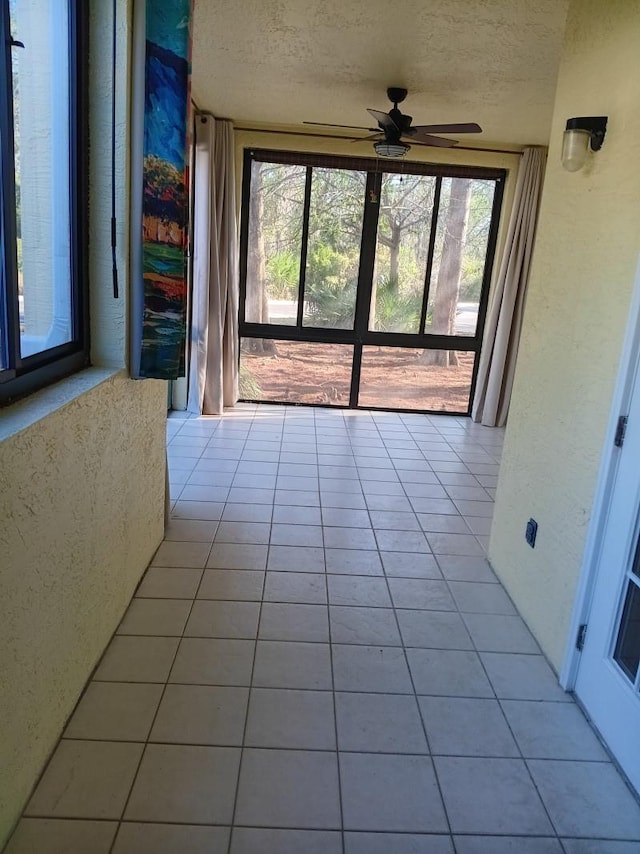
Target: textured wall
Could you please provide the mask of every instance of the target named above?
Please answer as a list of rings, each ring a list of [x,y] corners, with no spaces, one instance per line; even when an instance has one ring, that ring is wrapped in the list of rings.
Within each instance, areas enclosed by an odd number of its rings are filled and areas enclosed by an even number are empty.
[[[136,383],[118,375],[23,431],[0,443],[0,560],[2,583],[0,606],[0,722],[0,845],[14,822],[85,683],[109,639],[163,533],[162,499],[164,487],[164,427],[161,415],[167,396],[164,382]]]
[[[637,84],[637,60],[640,49],[640,3],[623,1],[575,0],[570,7],[557,92],[541,216],[500,478],[490,550],[490,560],[556,669],[561,668],[580,568],[640,246],[638,203],[640,194],[640,90]],[[609,126],[603,148],[580,173],[567,173],[560,165],[560,148],[566,118],[584,115],[609,115]],[[540,523],[536,547],[532,551],[524,540],[525,523],[531,515]]]
[[[193,91],[195,100],[203,107],[237,122],[287,124],[314,121],[372,127],[366,107],[384,110],[391,106],[386,97],[387,86],[405,86],[410,91],[402,109],[414,117],[416,124],[475,121],[482,125],[484,141],[521,144],[546,144],[568,0],[537,0],[533,2],[506,0],[372,0],[237,0],[232,3],[199,2],[194,5]],[[363,147],[354,144],[353,153],[360,154]]]
[[[117,40],[116,100],[116,235],[120,290],[120,299],[113,299],[110,220],[111,214],[111,133],[112,73],[111,62],[112,4],[99,0],[89,2],[92,40],[90,55],[90,223],[91,348],[93,364],[118,368],[126,365],[127,343],[127,294],[129,225],[128,204],[129,110],[130,103],[129,80],[130,67],[129,54],[130,8],[133,0],[117,0],[116,20]]]
[[[166,382],[158,381],[133,382],[125,376],[128,291],[128,148],[129,0],[118,0],[117,156],[116,161],[118,240],[121,295],[117,301],[112,298],[110,240],[111,3],[91,0],[90,131],[90,290],[93,367],[0,412],[0,829],[0,847],[14,824],[84,685],[115,628],[143,572],[163,536],[164,515]]]

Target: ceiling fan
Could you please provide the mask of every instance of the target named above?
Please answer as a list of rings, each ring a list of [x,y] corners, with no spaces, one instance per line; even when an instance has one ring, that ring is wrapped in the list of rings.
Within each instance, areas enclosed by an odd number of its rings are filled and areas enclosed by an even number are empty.
[[[397,105],[403,102],[407,95],[407,89],[396,87],[389,87],[386,94],[394,107],[387,113],[372,109],[366,110],[378,123],[378,129],[358,126],[340,125],[316,122],[303,122],[305,124],[364,130],[370,130],[374,135],[363,139],[379,138],[374,142],[374,148],[379,156],[392,157],[402,157],[411,147],[403,138],[407,138],[416,144],[439,147],[454,147],[458,141],[434,135],[441,133],[461,134],[466,133],[482,133],[481,127],[475,123],[462,123],[419,125],[412,125],[412,116],[402,114]]]

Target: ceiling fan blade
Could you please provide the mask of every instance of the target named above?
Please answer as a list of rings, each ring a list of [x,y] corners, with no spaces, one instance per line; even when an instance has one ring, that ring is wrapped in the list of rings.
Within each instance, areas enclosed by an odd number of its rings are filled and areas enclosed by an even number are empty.
[[[335,124],[317,122],[309,121],[303,121],[303,124],[318,126],[328,127],[332,127],[350,129],[356,129],[370,131],[373,129],[367,127],[361,126],[354,126]]]
[[[458,140],[453,140],[428,134],[424,133],[420,133],[409,137],[412,143],[426,145],[430,146],[447,148],[454,147],[458,142]]]
[[[438,124],[413,126],[418,133],[453,133],[457,134],[468,133],[482,133],[482,128],[476,123],[452,123],[436,125]]]
[[[389,131],[399,133],[400,129],[396,124],[389,114],[379,111],[371,109],[368,109],[369,114],[373,116],[378,123],[385,131]]]
[[[368,141],[384,139],[384,134],[379,130],[369,135],[364,137],[354,138],[350,140],[351,143]]]

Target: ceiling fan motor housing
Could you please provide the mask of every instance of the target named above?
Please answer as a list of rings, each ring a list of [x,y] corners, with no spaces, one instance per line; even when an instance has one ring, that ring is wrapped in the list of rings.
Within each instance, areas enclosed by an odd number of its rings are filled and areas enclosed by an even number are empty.
[[[475,123],[452,123],[412,126],[413,116],[402,114],[397,105],[403,102],[407,96],[407,89],[400,87],[389,87],[386,94],[394,107],[387,113],[370,108],[366,111],[377,121],[378,129],[331,124],[326,126],[368,130],[376,134],[380,133],[384,139],[373,143],[376,152],[384,156],[402,156],[410,147],[402,138],[408,138],[417,144],[448,148],[455,146],[458,141],[438,136],[438,134],[482,133],[481,127]]]
[[[395,87],[389,87],[387,90],[387,95],[390,101],[395,105],[396,105],[404,101],[407,95],[407,89],[403,88]]]

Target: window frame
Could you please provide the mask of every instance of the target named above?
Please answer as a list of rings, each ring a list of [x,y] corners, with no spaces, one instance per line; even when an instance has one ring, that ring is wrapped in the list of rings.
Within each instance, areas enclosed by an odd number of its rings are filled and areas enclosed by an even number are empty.
[[[0,0],[0,42],[4,50],[0,91],[0,320],[4,334],[0,340],[3,346],[2,361],[7,367],[0,370],[0,406],[6,405],[84,368],[89,364],[88,247],[88,16],[86,5],[78,0],[68,0],[69,24],[68,40],[69,58],[69,216],[71,244],[71,341],[25,357],[20,355],[20,343],[16,225],[16,202],[12,80],[12,51],[22,49],[11,44],[9,0]]]
[[[507,170],[500,168],[387,160],[383,163],[370,158],[317,154],[248,147],[244,149],[239,251],[240,293],[238,318],[239,338],[343,344],[353,345],[354,351],[351,389],[348,408],[360,408],[358,403],[363,346],[369,346],[474,352],[474,362],[467,410],[447,414],[470,415],[476,385],[497,246]],[[355,326],[351,329],[308,326],[303,324],[304,272],[309,213],[309,192],[312,167],[361,170],[367,174],[365,193],[359,275],[355,313]],[[298,310],[296,323],[291,325],[246,321],[247,263],[252,166],[255,161],[286,165],[303,166],[307,168],[301,255],[301,268],[298,286]],[[431,176],[436,178],[436,193],[433,204],[428,256],[419,331],[415,333],[377,331],[369,329],[368,320],[376,249],[378,210],[383,173],[399,173]],[[424,331],[429,299],[429,283],[433,261],[437,220],[439,215],[442,178],[466,178],[492,180],[495,185],[475,335],[442,335]],[[377,200],[369,204],[366,200],[373,197]],[[410,410],[429,412],[433,410]]]

